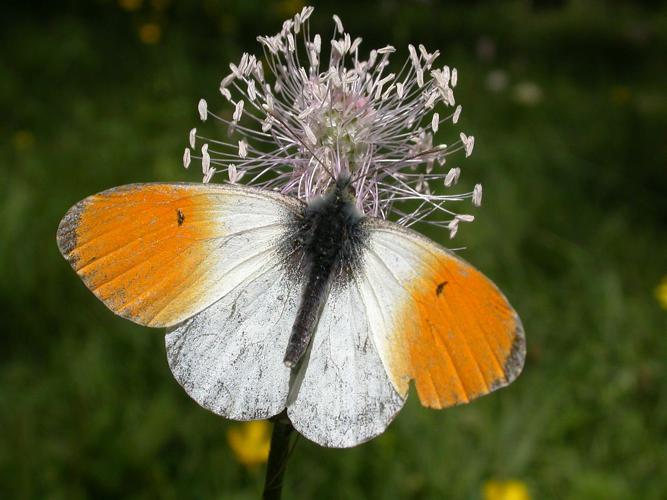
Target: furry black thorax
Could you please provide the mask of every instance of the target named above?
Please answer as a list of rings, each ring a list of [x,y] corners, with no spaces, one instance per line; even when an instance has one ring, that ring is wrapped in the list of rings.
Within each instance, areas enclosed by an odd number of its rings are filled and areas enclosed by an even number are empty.
[[[307,349],[332,286],[343,286],[352,279],[356,267],[360,264],[364,233],[362,223],[363,217],[355,206],[353,197],[346,182],[338,182],[335,189],[305,206],[302,218],[299,223],[291,246],[299,250],[300,257],[299,262],[301,280],[306,280],[302,296],[285,357],[286,366],[295,367]]]

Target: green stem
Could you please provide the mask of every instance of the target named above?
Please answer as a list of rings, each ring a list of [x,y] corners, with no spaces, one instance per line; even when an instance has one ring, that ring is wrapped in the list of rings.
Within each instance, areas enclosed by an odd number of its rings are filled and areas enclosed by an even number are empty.
[[[273,420],[273,427],[268,461],[265,480],[263,498],[265,500],[280,500],[282,492],[283,480],[289,456],[289,447],[290,439],[293,429],[290,420],[283,414],[276,416]]]

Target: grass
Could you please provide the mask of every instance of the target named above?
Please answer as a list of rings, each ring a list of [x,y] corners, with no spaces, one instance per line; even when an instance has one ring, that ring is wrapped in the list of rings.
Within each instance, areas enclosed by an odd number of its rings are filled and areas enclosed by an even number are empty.
[[[522,316],[528,339],[526,371],[512,386],[467,406],[437,412],[420,408],[414,395],[384,436],[352,450],[328,450],[301,439],[287,473],[286,498],[480,498],[484,480],[517,478],[527,483],[535,499],[661,498],[667,490],[665,443],[667,437],[666,346],[667,316],[652,294],[667,269],[667,154],[664,138],[667,122],[665,54],[667,13],[628,3],[578,1],[561,8],[528,9],[523,2],[494,3],[473,8],[381,3],[337,7],[347,29],[364,37],[366,46],[420,42],[442,49],[444,61],[459,67],[458,100],[465,106],[461,124],[478,138],[475,153],[464,165],[463,181],[484,183],[486,199],[475,223],[464,227],[456,246],[468,246],[463,255],[499,283]],[[262,470],[247,470],[235,462],[224,437],[229,424],[192,403],[172,378],[165,359],[162,333],[141,328],[113,316],[78,281],[56,250],[54,231],[67,208],[84,196],[115,185],[154,180],[199,180],[198,175],[179,166],[187,130],[196,123],[196,101],[202,96],[213,98],[227,64],[245,50],[255,50],[254,35],[276,31],[290,3],[282,2],[265,9],[260,2],[187,3],[128,12],[102,1],[67,11],[8,8],[1,30],[0,101],[3,111],[0,152],[0,327],[3,339],[0,362],[0,495],[4,498],[256,498],[262,483]],[[159,44],[142,44],[136,30],[150,19],[164,29]],[[517,83],[532,82],[541,89],[542,100],[530,105],[516,100]],[[510,80],[506,89],[492,93],[485,82],[493,70],[502,70]],[[490,61],[475,55],[481,36],[494,42],[497,54]],[[316,11],[316,26],[327,34],[332,7],[325,3]],[[429,235],[445,243],[443,234],[430,231]]]

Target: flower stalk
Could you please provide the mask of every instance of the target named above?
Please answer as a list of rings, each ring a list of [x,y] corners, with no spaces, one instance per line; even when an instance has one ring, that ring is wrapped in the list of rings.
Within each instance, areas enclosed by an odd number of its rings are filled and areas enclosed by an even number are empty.
[[[290,453],[290,439],[294,429],[284,412],[273,419],[273,427],[268,461],[265,479],[263,497],[264,500],[280,500],[282,494],[282,490],[286,468]]]

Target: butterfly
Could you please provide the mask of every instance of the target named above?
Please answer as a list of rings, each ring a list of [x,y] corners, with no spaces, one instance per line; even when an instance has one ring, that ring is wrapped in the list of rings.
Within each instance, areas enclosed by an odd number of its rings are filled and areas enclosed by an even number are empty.
[[[114,313],[146,327],[166,328],[166,355],[175,379],[198,404],[219,415],[236,420],[265,419],[285,411],[298,433],[326,447],[353,447],[382,433],[405,403],[412,380],[422,406],[444,408],[467,402],[512,382],[523,369],[526,341],[520,319],[506,298],[492,282],[467,262],[419,233],[386,220],[362,215],[355,207],[349,185],[343,178],[325,195],[308,203],[272,191],[237,185],[174,183],[133,184],[107,190],[78,202],[64,215],[57,232],[58,248],[88,288]]]

